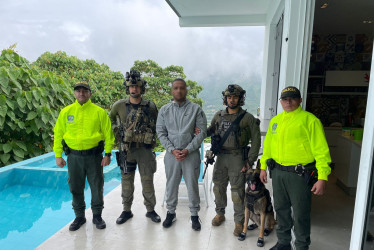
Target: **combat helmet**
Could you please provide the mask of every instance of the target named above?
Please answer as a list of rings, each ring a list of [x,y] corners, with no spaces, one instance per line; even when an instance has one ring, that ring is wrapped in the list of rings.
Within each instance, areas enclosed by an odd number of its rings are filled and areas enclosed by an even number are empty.
[[[137,86],[141,87],[141,94],[143,94],[145,93],[145,89],[147,82],[142,78],[141,77],[139,72],[135,70],[130,70],[130,72],[126,72],[126,78],[123,84],[125,86],[126,90],[126,94],[130,94],[129,89],[130,86]]]
[[[227,105],[227,96],[238,96],[239,98],[238,106],[242,106],[244,105],[246,92],[243,88],[236,84],[231,84],[222,92],[223,98],[223,104],[226,105]]]

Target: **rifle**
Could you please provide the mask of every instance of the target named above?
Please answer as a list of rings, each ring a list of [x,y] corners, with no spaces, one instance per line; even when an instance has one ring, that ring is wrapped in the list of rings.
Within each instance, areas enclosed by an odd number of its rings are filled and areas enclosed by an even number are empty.
[[[127,163],[126,165],[127,153],[126,146],[124,142],[125,136],[124,128],[122,123],[121,122],[119,115],[116,116],[118,128],[119,138],[119,150],[120,151],[116,152],[116,157],[117,163],[120,168],[123,172],[125,174],[129,173],[128,172]]]
[[[206,153],[205,158],[206,156],[205,167],[204,172],[202,178],[203,179],[204,179],[207,169],[209,165],[209,164],[213,164],[215,162],[214,157],[215,159],[215,155],[212,150],[207,150]]]

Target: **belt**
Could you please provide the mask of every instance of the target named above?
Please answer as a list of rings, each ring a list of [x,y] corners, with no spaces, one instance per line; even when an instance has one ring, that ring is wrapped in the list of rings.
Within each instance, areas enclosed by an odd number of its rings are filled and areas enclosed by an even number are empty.
[[[130,147],[131,148],[138,148],[143,147],[146,145],[144,143],[138,142],[131,142]]]
[[[218,152],[224,154],[241,153],[242,151],[242,149],[222,149]]]
[[[103,151],[99,148],[103,148],[100,146],[99,146],[86,150],[76,150],[69,148],[71,154],[84,156],[86,155],[90,155],[101,154],[102,152]]]
[[[289,166],[285,166],[278,163],[274,161],[274,167],[282,171],[285,171],[300,174],[298,175],[304,174],[304,171],[307,171],[311,169],[315,168],[315,162],[309,163],[305,165],[300,164]]]

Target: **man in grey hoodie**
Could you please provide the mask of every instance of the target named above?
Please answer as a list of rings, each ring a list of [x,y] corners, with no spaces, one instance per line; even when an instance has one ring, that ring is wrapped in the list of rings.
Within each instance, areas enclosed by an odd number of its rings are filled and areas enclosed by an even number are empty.
[[[166,189],[166,200],[168,212],[163,225],[166,228],[170,227],[176,219],[176,214],[175,212],[178,201],[178,195],[179,185],[183,176],[187,187],[191,217],[192,228],[197,231],[201,230],[201,225],[199,221],[198,212],[200,209],[200,201],[198,184],[198,180],[200,173],[200,153],[199,148],[207,133],[207,122],[205,114],[199,105],[193,103],[186,98],[187,94],[187,88],[186,83],[183,79],[177,78],[172,82],[172,92],[173,100],[161,108],[157,119],[156,130],[160,141],[167,151],[164,158],[166,178],[167,178]],[[195,136],[195,128],[199,128],[200,132]]]

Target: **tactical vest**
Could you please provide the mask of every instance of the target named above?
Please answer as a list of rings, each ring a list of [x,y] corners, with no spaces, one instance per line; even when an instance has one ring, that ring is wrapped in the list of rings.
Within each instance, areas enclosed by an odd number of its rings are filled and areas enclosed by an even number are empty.
[[[132,104],[126,102],[126,120],[124,121],[125,137],[124,139],[125,143],[132,143],[134,142],[138,144],[143,143],[149,145],[155,145],[156,140],[154,131],[155,125],[155,121],[150,116],[149,107],[150,109],[150,103],[151,102],[147,101],[146,105],[138,104],[138,108],[136,109],[133,108]]]
[[[239,149],[244,147],[248,145],[249,139],[249,131],[244,130],[239,125],[236,130],[234,129],[229,135],[227,139],[223,145],[223,148],[228,149]],[[225,133],[225,131],[229,128],[231,124],[235,119],[231,121],[227,119],[226,120],[227,112],[226,114],[224,110],[222,110],[219,116],[219,120],[217,125],[216,126],[217,130],[215,131],[222,137]],[[243,112],[247,112],[244,110],[237,114],[239,115]],[[244,116],[242,120],[246,119]]]

